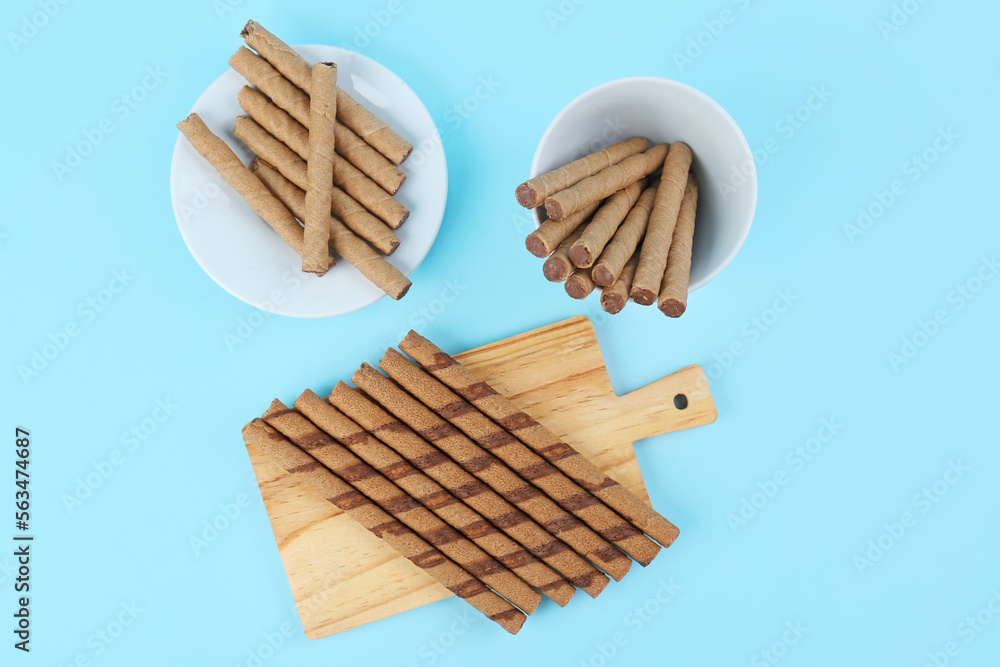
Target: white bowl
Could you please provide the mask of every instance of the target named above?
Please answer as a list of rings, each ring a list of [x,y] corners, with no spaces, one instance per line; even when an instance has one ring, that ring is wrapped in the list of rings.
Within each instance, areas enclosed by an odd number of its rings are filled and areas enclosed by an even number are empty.
[[[629,77],[600,84],[575,98],[553,119],[538,144],[531,167],[532,178],[606,146],[633,136],[643,136],[655,144],[682,141],[690,146],[694,155],[693,169],[700,183],[689,292],[697,290],[718,275],[736,256],[750,229],[756,207],[757,181],[752,151],[737,124],[721,106],[705,94],[683,83],[656,77]],[[534,209],[536,225],[542,222],[541,209]]]
[[[301,259],[221,178],[180,134],[174,148],[170,177],[171,196],[178,227],[194,259],[213,280],[232,295],[257,308],[281,315],[306,318],[335,316],[357,310],[382,298],[385,294],[343,259],[323,277],[301,272]],[[412,212],[398,231],[400,246],[387,260],[408,277],[427,255],[437,235],[444,213],[447,194],[447,170],[444,152],[433,119],[415,92],[390,70],[363,55],[332,46],[308,45],[294,47],[308,62],[331,61],[338,63],[338,85],[413,144],[414,152],[400,167],[408,176],[395,197]],[[251,157],[247,148],[232,135],[235,117],[241,113],[236,93],[248,82],[230,68],[207,88],[191,109],[247,163]]]

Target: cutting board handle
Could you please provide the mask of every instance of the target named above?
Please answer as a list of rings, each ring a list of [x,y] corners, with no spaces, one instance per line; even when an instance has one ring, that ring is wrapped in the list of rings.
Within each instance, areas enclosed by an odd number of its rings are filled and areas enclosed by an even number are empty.
[[[709,424],[716,420],[717,411],[709,389],[707,378],[699,365],[693,365],[660,379],[616,399],[616,409],[628,415],[637,430],[637,439],[651,437],[682,429]]]

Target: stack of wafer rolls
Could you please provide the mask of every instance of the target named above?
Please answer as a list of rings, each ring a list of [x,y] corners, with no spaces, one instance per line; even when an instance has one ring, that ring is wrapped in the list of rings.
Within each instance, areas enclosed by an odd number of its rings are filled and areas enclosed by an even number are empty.
[[[381,371],[364,363],[353,376],[354,388],[340,381],[326,399],[306,389],[290,407],[277,400],[243,429],[246,444],[258,447],[300,483],[314,488],[408,559],[513,634],[546,597],[564,607],[578,588],[596,598],[612,579],[621,580],[634,560],[645,567],[678,536],[676,527],[431,342],[411,331],[398,347],[410,357],[390,347],[379,363]]]
[[[255,446],[277,463],[288,473],[320,492],[322,496],[346,513],[409,560],[417,567],[431,575],[451,591],[512,634],[516,634],[526,619],[526,615],[491,590],[477,578],[448,558],[416,533],[303,451],[262,420],[258,419],[244,427],[243,436],[247,446]]]
[[[395,232],[407,219],[410,211],[394,197],[407,177],[399,168],[413,147],[338,85],[336,63],[308,63],[297,52],[254,21],[249,21],[241,33],[248,46],[241,46],[228,62],[249,84],[238,93],[239,105],[247,115],[237,118],[232,132],[255,156],[249,172],[228,146],[194,115],[177,125],[194,146],[302,258],[302,270],[323,276],[336,264],[334,254],[343,258],[394,299],[404,296],[411,282],[381,256],[391,255],[401,243]]]
[[[657,304],[660,311],[671,317],[680,317],[686,310],[692,256],[698,189],[692,167],[693,153],[685,143],[651,145],[643,137],[631,137],[518,185],[514,195],[521,206],[539,209],[543,223],[524,240],[529,253],[544,259],[543,274],[551,282],[563,282],[569,296],[583,300],[600,286],[602,308],[611,315],[620,312],[630,300],[642,305]]]

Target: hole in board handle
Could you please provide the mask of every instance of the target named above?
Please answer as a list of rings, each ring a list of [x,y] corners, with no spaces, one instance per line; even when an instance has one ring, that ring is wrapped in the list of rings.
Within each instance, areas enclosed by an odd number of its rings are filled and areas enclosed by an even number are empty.
[[[674,406],[679,410],[685,410],[688,406],[688,400],[685,394],[676,394],[673,400]]]

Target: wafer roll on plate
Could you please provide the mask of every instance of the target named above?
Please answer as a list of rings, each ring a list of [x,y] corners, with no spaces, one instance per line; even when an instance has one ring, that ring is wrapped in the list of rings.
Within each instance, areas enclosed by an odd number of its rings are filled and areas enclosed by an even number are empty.
[[[369,111],[342,89],[338,87],[338,118],[362,139],[396,164],[401,164],[412,151],[414,147],[390,128],[374,114]],[[255,50],[289,80],[308,94],[311,89],[311,80],[308,63],[292,48],[254,21],[248,21],[241,34],[247,44]]]
[[[582,455],[520,409],[486,383],[482,381],[434,344],[411,330],[399,346],[401,350],[414,359],[426,370],[467,400],[576,482],[599,498],[638,528],[665,547],[670,545],[677,537],[678,529],[639,498],[609,477]]]
[[[251,118],[244,116],[238,116],[234,125],[234,134],[252,151],[262,159],[274,167],[287,179],[304,191],[307,186],[306,163],[285,145],[267,132]],[[399,238],[386,224],[372,215],[350,196],[335,186],[331,192],[331,212],[356,232],[368,240],[383,254],[390,254],[399,246]]]
[[[246,445],[256,447],[271,458],[289,474],[312,488],[420,568],[435,578],[452,592],[512,634],[516,634],[527,618],[524,614],[448,558],[418,535],[357,491],[260,419],[256,419],[243,428],[243,435]]]
[[[282,239],[300,255],[304,257],[303,236],[302,229],[291,213],[249,170],[221,138],[213,134],[197,114],[193,113],[176,125],[192,145],[218,172],[277,233]]]
[[[250,83],[256,86],[279,107],[284,110],[306,128],[310,124],[309,96],[287,79],[267,61],[245,47],[241,46],[230,58],[229,65]],[[308,75],[311,79],[311,68],[307,66]]]
[[[309,129],[275,104],[258,90],[245,85],[238,93],[238,101],[241,108],[273,136],[284,143],[303,159],[307,158]],[[407,175],[362,140],[349,128],[337,121],[335,125],[335,135],[336,151],[390,194],[396,195]]]
[[[255,84],[277,105],[286,111],[303,126],[308,127],[310,122],[309,97],[293,86],[262,59],[242,46],[229,63],[251,83]],[[374,214],[395,229],[408,217],[410,211],[356,167],[339,155],[333,157],[334,166],[333,179],[335,184],[356,199]]]
[[[392,298],[397,301],[406,294],[412,283],[401,271],[387,261],[337,219],[329,216],[330,242],[335,252],[356,268],[362,275]],[[286,179],[272,166],[258,158],[251,164],[251,169],[270,191],[297,216],[305,216],[305,192]],[[398,239],[394,242],[398,245]]]
[[[329,254],[330,220],[330,211],[332,207],[332,193],[333,163],[335,147],[334,132],[336,104],[335,88],[337,76],[336,66],[331,63],[317,63],[312,69],[314,95],[310,107],[310,122],[312,129],[308,145],[307,176],[307,187],[305,199],[304,236],[305,256],[303,260],[303,272],[325,272],[332,260]]]

